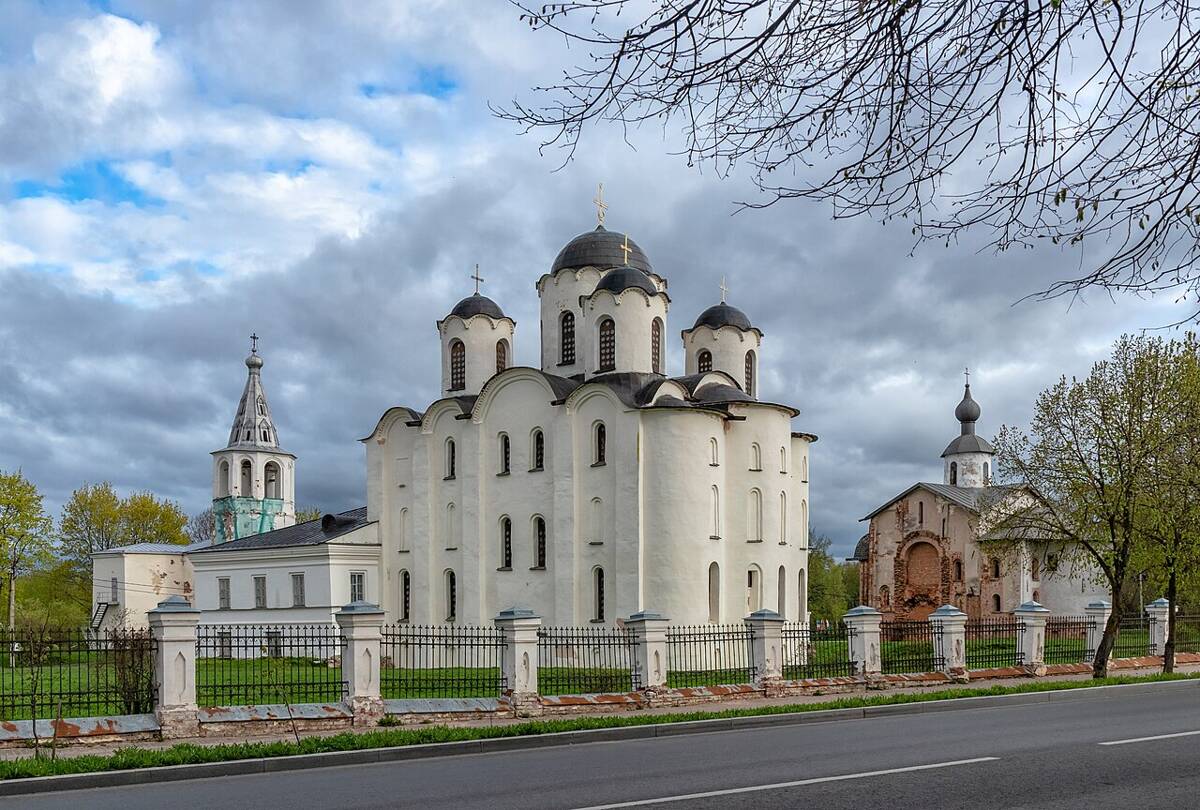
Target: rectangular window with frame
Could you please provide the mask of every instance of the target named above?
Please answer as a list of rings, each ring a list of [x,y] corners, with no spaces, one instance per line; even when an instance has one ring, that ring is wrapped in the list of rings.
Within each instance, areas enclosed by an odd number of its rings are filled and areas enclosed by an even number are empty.
[[[230,579],[226,577],[222,577],[217,579],[218,589],[218,609],[225,610],[229,610],[231,606],[230,587]]]
[[[255,608],[265,609],[267,606],[266,576],[254,576],[253,581]]]
[[[305,575],[302,573],[291,573],[293,607],[305,607]]]
[[[117,604],[119,596],[118,589],[118,578],[113,576],[110,580],[110,604]]]
[[[350,601],[353,602],[365,601],[365,572],[350,572]]]

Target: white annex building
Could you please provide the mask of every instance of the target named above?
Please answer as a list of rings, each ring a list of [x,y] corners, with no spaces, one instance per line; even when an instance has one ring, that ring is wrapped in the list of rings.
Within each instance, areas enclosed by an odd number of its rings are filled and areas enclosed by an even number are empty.
[[[423,408],[401,405],[387,409],[366,438],[366,507],[295,525],[296,458],[280,447],[261,378],[263,360],[256,350],[247,358],[248,378],[227,446],[212,455],[216,543],[202,547],[118,549],[96,557],[96,612],[102,616],[111,604],[126,621],[138,621],[143,608],[121,585],[151,581],[151,569],[179,571],[169,591],[191,593],[206,622],[324,621],[343,604],[358,599],[379,603],[392,621],[482,623],[514,604],[534,609],[548,625],[612,622],[641,610],[657,611],[677,623],[730,622],[766,606],[793,620],[805,620],[810,435],[792,430],[795,408],[758,399],[763,334],[744,313],[722,301],[704,311],[682,334],[686,373],[670,377],[665,360],[670,304],[667,281],[629,237],[600,226],[569,241],[534,286],[540,299],[540,368],[511,366],[518,325],[477,288],[436,323],[441,359],[441,398]]]

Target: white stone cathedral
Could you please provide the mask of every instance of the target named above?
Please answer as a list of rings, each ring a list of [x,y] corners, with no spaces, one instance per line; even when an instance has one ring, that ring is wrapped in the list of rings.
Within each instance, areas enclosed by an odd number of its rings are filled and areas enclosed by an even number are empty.
[[[217,543],[183,553],[205,621],[318,621],[354,598],[379,603],[393,621],[483,623],[512,605],[532,608],[548,624],[610,623],[642,610],[659,612],[677,623],[730,622],[767,607],[794,621],[807,619],[808,454],[815,436],[791,429],[797,409],[757,398],[763,334],[743,312],[723,301],[707,309],[682,333],[686,374],[669,377],[665,357],[669,307],[668,284],[629,236],[606,229],[602,224],[568,242],[535,285],[540,301],[540,368],[512,366],[517,325],[494,300],[474,292],[438,321],[442,397],[425,407],[392,406],[366,438],[367,507],[303,524],[294,524],[294,457],[281,450],[261,382],[262,357],[246,358],[250,374],[227,447],[214,453],[214,511],[218,516]]]

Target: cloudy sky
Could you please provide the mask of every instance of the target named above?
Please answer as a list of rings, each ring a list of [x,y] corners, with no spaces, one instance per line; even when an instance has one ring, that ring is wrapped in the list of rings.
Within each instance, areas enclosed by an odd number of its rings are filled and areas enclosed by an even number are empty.
[[[1034,395],[1061,374],[1084,373],[1121,332],[1170,322],[1185,314],[1167,300],[1013,302],[1080,264],[1080,255],[1054,251],[994,255],[973,245],[912,247],[907,231],[865,220],[834,222],[827,207],[803,201],[735,215],[735,201],[753,197],[745,178],[698,173],[674,155],[675,131],[592,131],[569,165],[487,110],[549,80],[579,57],[556,40],[531,32],[504,2],[138,2],[0,2],[0,430],[0,469],[20,468],[41,487],[53,512],[79,483],[109,479],[121,490],[150,489],[198,512],[209,500],[210,451],[223,446],[244,380],[249,333],[262,335],[266,385],[283,444],[299,456],[297,500],[332,512],[364,503],[363,451],[357,442],[394,403],[424,408],[438,394],[438,346],[434,321],[472,289],[468,276],[478,261],[487,291],[517,320],[516,361],[538,363],[535,281],[567,240],[594,225],[594,185],[605,182],[610,228],[631,233],[672,286],[671,335],[719,298],[719,278],[728,276],[731,298],[765,333],[762,396],[800,408],[794,427],[820,435],[811,463],[813,524],[846,553],[862,531],[857,519],[915,480],[941,480],[940,452],[958,430],[951,413],[961,394],[962,368],[970,365],[984,435],[1028,419]],[[668,369],[682,374],[682,352],[675,340]]]

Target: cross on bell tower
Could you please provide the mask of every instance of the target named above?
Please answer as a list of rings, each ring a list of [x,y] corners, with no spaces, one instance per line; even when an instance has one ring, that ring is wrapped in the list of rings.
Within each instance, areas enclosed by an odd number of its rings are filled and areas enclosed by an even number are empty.
[[[726,283],[726,279],[725,276],[722,276],[719,288],[721,292],[721,302],[722,304],[726,303],[727,295],[729,288]]]
[[[593,199],[593,203],[597,206],[597,220],[599,228],[604,226],[606,212],[608,205],[604,200],[604,184],[599,182],[598,187],[597,196]]]
[[[480,295],[480,286],[485,280],[479,273],[479,265],[476,263],[474,272],[470,277],[475,283],[475,294]]]

